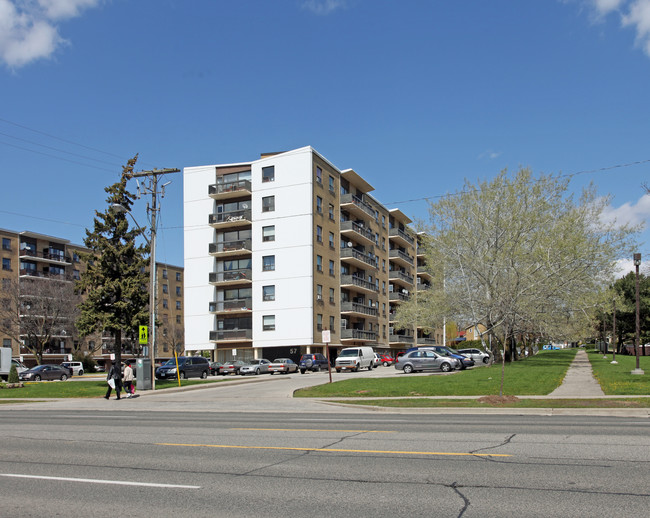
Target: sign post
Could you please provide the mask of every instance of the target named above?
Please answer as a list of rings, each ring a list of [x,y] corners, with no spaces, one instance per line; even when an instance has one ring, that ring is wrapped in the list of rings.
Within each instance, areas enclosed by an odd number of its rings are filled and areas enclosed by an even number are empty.
[[[326,350],[326,354],[328,365],[329,383],[332,383],[332,378],[330,358],[329,351],[329,343],[331,339],[331,335],[330,330],[326,329],[322,331],[322,340],[325,344]]]

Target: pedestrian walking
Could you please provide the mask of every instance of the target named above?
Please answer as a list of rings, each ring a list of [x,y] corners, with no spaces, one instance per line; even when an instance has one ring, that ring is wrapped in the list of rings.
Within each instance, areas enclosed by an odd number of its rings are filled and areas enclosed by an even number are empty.
[[[121,370],[120,366],[113,362],[108,373],[107,377],[108,389],[104,398],[109,400],[112,389],[114,389],[116,393],[116,399],[120,400],[120,393],[122,389],[121,376]]]
[[[128,363],[127,363],[124,370],[124,379],[123,377],[124,385],[124,389],[126,393],[126,398],[131,398],[134,392],[133,387],[133,379],[134,379],[132,366]]]

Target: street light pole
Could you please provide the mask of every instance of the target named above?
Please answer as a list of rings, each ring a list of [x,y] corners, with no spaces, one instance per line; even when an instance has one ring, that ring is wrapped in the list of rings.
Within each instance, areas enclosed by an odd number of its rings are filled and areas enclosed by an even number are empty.
[[[635,337],[636,368],[630,372],[633,374],[641,375],[645,373],[640,367],[639,351],[640,345],[640,307],[639,284],[639,267],[641,263],[641,253],[635,253],[633,257],[636,274],[635,290],[636,304],[636,314]]]

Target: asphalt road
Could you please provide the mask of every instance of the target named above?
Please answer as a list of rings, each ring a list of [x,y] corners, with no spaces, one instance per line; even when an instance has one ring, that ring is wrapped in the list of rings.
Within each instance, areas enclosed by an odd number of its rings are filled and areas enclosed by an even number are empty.
[[[30,405],[0,410],[0,516],[198,516],[346,516],[461,516],[465,517],[540,516],[646,516],[650,505],[650,424],[649,419],[610,417],[475,415],[413,415],[371,412],[323,412],[246,410],[172,411],[159,407],[148,411],[135,400],[119,401],[92,400],[96,410]],[[219,390],[199,391],[216,396]]]

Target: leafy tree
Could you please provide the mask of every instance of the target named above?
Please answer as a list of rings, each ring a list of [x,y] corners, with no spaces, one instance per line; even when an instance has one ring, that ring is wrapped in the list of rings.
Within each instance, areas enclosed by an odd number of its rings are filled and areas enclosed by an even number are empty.
[[[504,361],[517,359],[517,343],[532,343],[539,338],[573,340],[588,328],[595,297],[611,281],[616,258],[630,251],[636,228],[603,223],[600,217],[610,199],[597,197],[592,185],[577,199],[568,193],[568,180],[545,175],[535,179],[529,169],[521,169],[511,179],[505,170],[491,181],[480,182],[474,185],[467,182],[462,191],[430,204],[428,224],[422,226],[426,266],[433,278],[432,287],[399,308],[396,317],[399,326],[404,322],[429,322],[432,327],[441,324],[443,317],[467,325],[481,324],[491,338],[493,352]]]
[[[126,189],[126,177],[132,172],[137,159],[137,155],[124,166],[121,180],[106,188],[108,209],[104,212],[95,212],[93,232],[87,229],[84,242],[90,252],[81,256],[88,264],[87,271],[83,273],[77,287],[85,292],[86,297],[80,306],[81,316],[77,324],[82,335],[88,335],[101,330],[108,331],[114,339],[113,348],[117,365],[121,362],[123,332],[131,333],[140,325],[145,325],[148,320],[147,266],[149,249],[147,245],[136,245],[136,239],[145,231],[138,227],[130,229],[126,213],[113,210],[113,206],[119,204],[129,212],[135,196]]]
[[[10,281],[3,287],[2,298],[0,305],[0,330],[22,344],[35,358],[38,364],[42,364],[44,353],[61,337],[74,337],[76,331],[74,325],[79,313],[77,306],[81,299],[75,290],[71,279],[54,279],[35,277],[29,277],[14,281]]]

